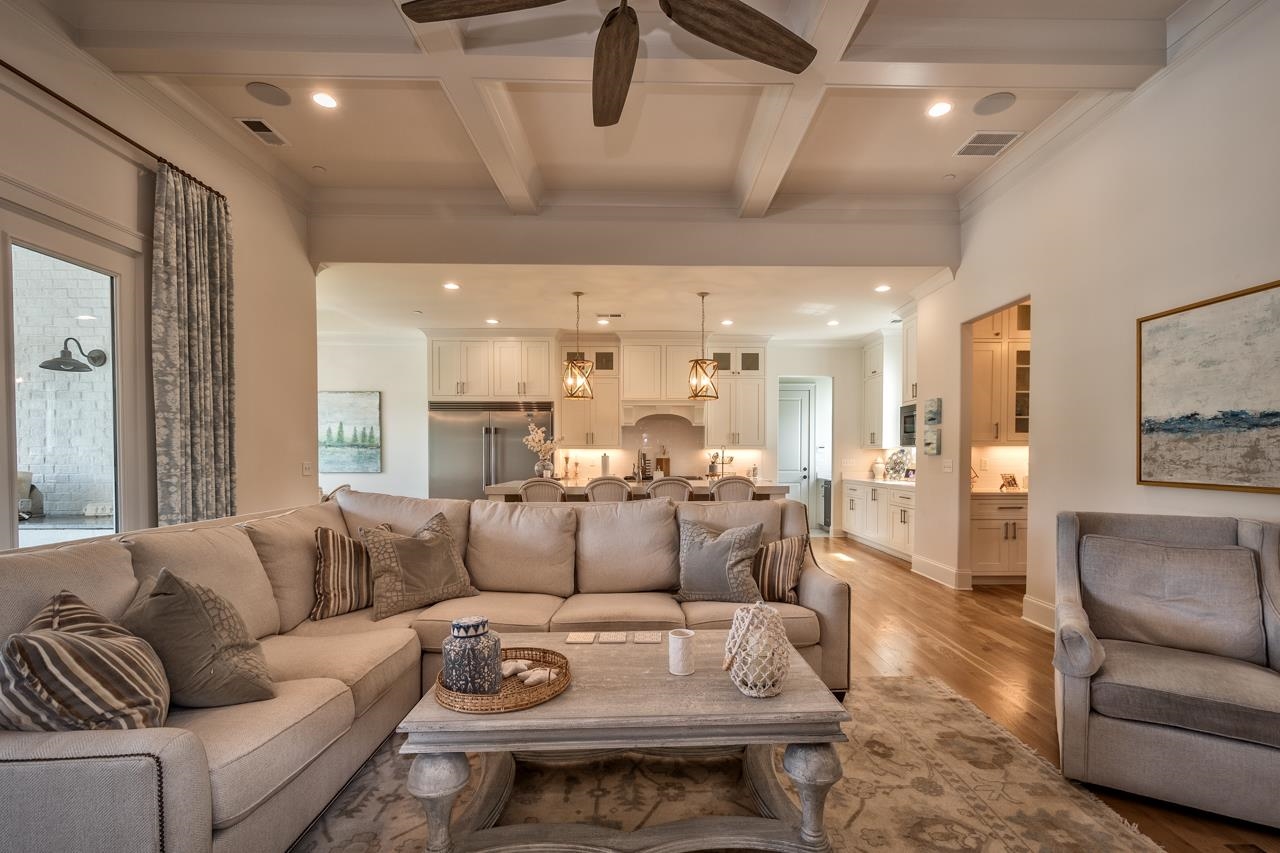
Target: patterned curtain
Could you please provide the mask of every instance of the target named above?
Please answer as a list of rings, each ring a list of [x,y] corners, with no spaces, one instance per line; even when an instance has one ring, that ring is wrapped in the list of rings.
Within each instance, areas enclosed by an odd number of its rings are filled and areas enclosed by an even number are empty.
[[[164,162],[157,172],[152,273],[151,328],[158,518],[161,526],[235,515],[235,402],[232,246],[227,200]]]

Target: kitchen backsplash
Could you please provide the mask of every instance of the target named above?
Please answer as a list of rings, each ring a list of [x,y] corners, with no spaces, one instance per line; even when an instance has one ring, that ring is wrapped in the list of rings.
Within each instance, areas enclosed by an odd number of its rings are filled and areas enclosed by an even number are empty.
[[[972,488],[981,491],[991,491],[998,490],[1002,482],[1001,474],[1013,474],[1016,478],[1020,488],[1028,488],[1029,462],[1029,446],[973,446],[972,451],[972,466],[978,477]],[[982,470],[984,459],[986,464],[986,470]]]
[[[570,455],[572,475],[572,462],[577,462],[580,476],[586,478],[600,475],[601,455],[607,453],[610,458],[610,475],[625,476],[631,473],[643,435],[647,433],[655,455],[664,444],[675,475],[695,475],[707,473],[709,464],[708,453],[712,450],[704,447],[705,429],[674,415],[652,415],[642,419],[634,426],[623,426],[621,448],[562,448],[557,455],[557,475],[563,470],[565,453]],[[729,450],[735,461],[728,467],[731,473],[748,474],[753,464],[760,465],[762,454],[759,450]]]

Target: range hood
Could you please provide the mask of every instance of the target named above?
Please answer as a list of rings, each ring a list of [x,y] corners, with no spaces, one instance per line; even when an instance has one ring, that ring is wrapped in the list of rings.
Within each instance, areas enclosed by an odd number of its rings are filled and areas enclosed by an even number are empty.
[[[622,402],[622,426],[634,426],[641,419],[654,415],[666,415],[682,418],[694,426],[705,426],[705,403],[698,401],[637,401],[627,400]]]

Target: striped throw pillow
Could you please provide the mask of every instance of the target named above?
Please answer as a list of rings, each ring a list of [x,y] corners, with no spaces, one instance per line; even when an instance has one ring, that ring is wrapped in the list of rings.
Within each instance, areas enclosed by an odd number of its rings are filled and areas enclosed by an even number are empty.
[[[171,696],[162,663],[149,644],[102,616],[69,591],[56,594],[24,630],[9,637],[0,656],[0,728],[22,731],[63,731],[142,728],[164,725]]]
[[[367,608],[372,605],[373,586],[368,553],[360,540],[325,527],[318,527],[315,531],[317,547],[317,563],[315,579],[316,601],[309,616],[310,620],[320,620]],[[391,531],[390,524],[377,525],[377,530]]]
[[[757,555],[754,574],[765,601],[798,604],[797,589],[808,545],[808,536],[798,536],[778,540],[764,546]]]

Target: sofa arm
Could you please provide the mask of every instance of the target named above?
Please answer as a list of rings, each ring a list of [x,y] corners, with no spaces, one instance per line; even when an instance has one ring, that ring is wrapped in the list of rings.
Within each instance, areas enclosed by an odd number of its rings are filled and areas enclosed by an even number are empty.
[[[799,604],[815,612],[818,620],[822,653],[822,672],[818,673],[832,690],[847,690],[849,686],[850,656],[850,586],[809,559],[801,573],[797,591]]]
[[[1055,633],[1055,652],[1053,660],[1054,667],[1065,675],[1077,678],[1091,678],[1101,667],[1105,660],[1105,650],[1090,628],[1088,616],[1080,605],[1070,601],[1057,604],[1057,629]]]
[[[170,727],[121,731],[51,732],[0,732],[0,789],[12,794],[0,798],[0,837],[5,848],[39,853],[61,851],[159,851],[206,853],[211,849],[212,828],[210,780],[206,754],[199,738],[187,731]]]

